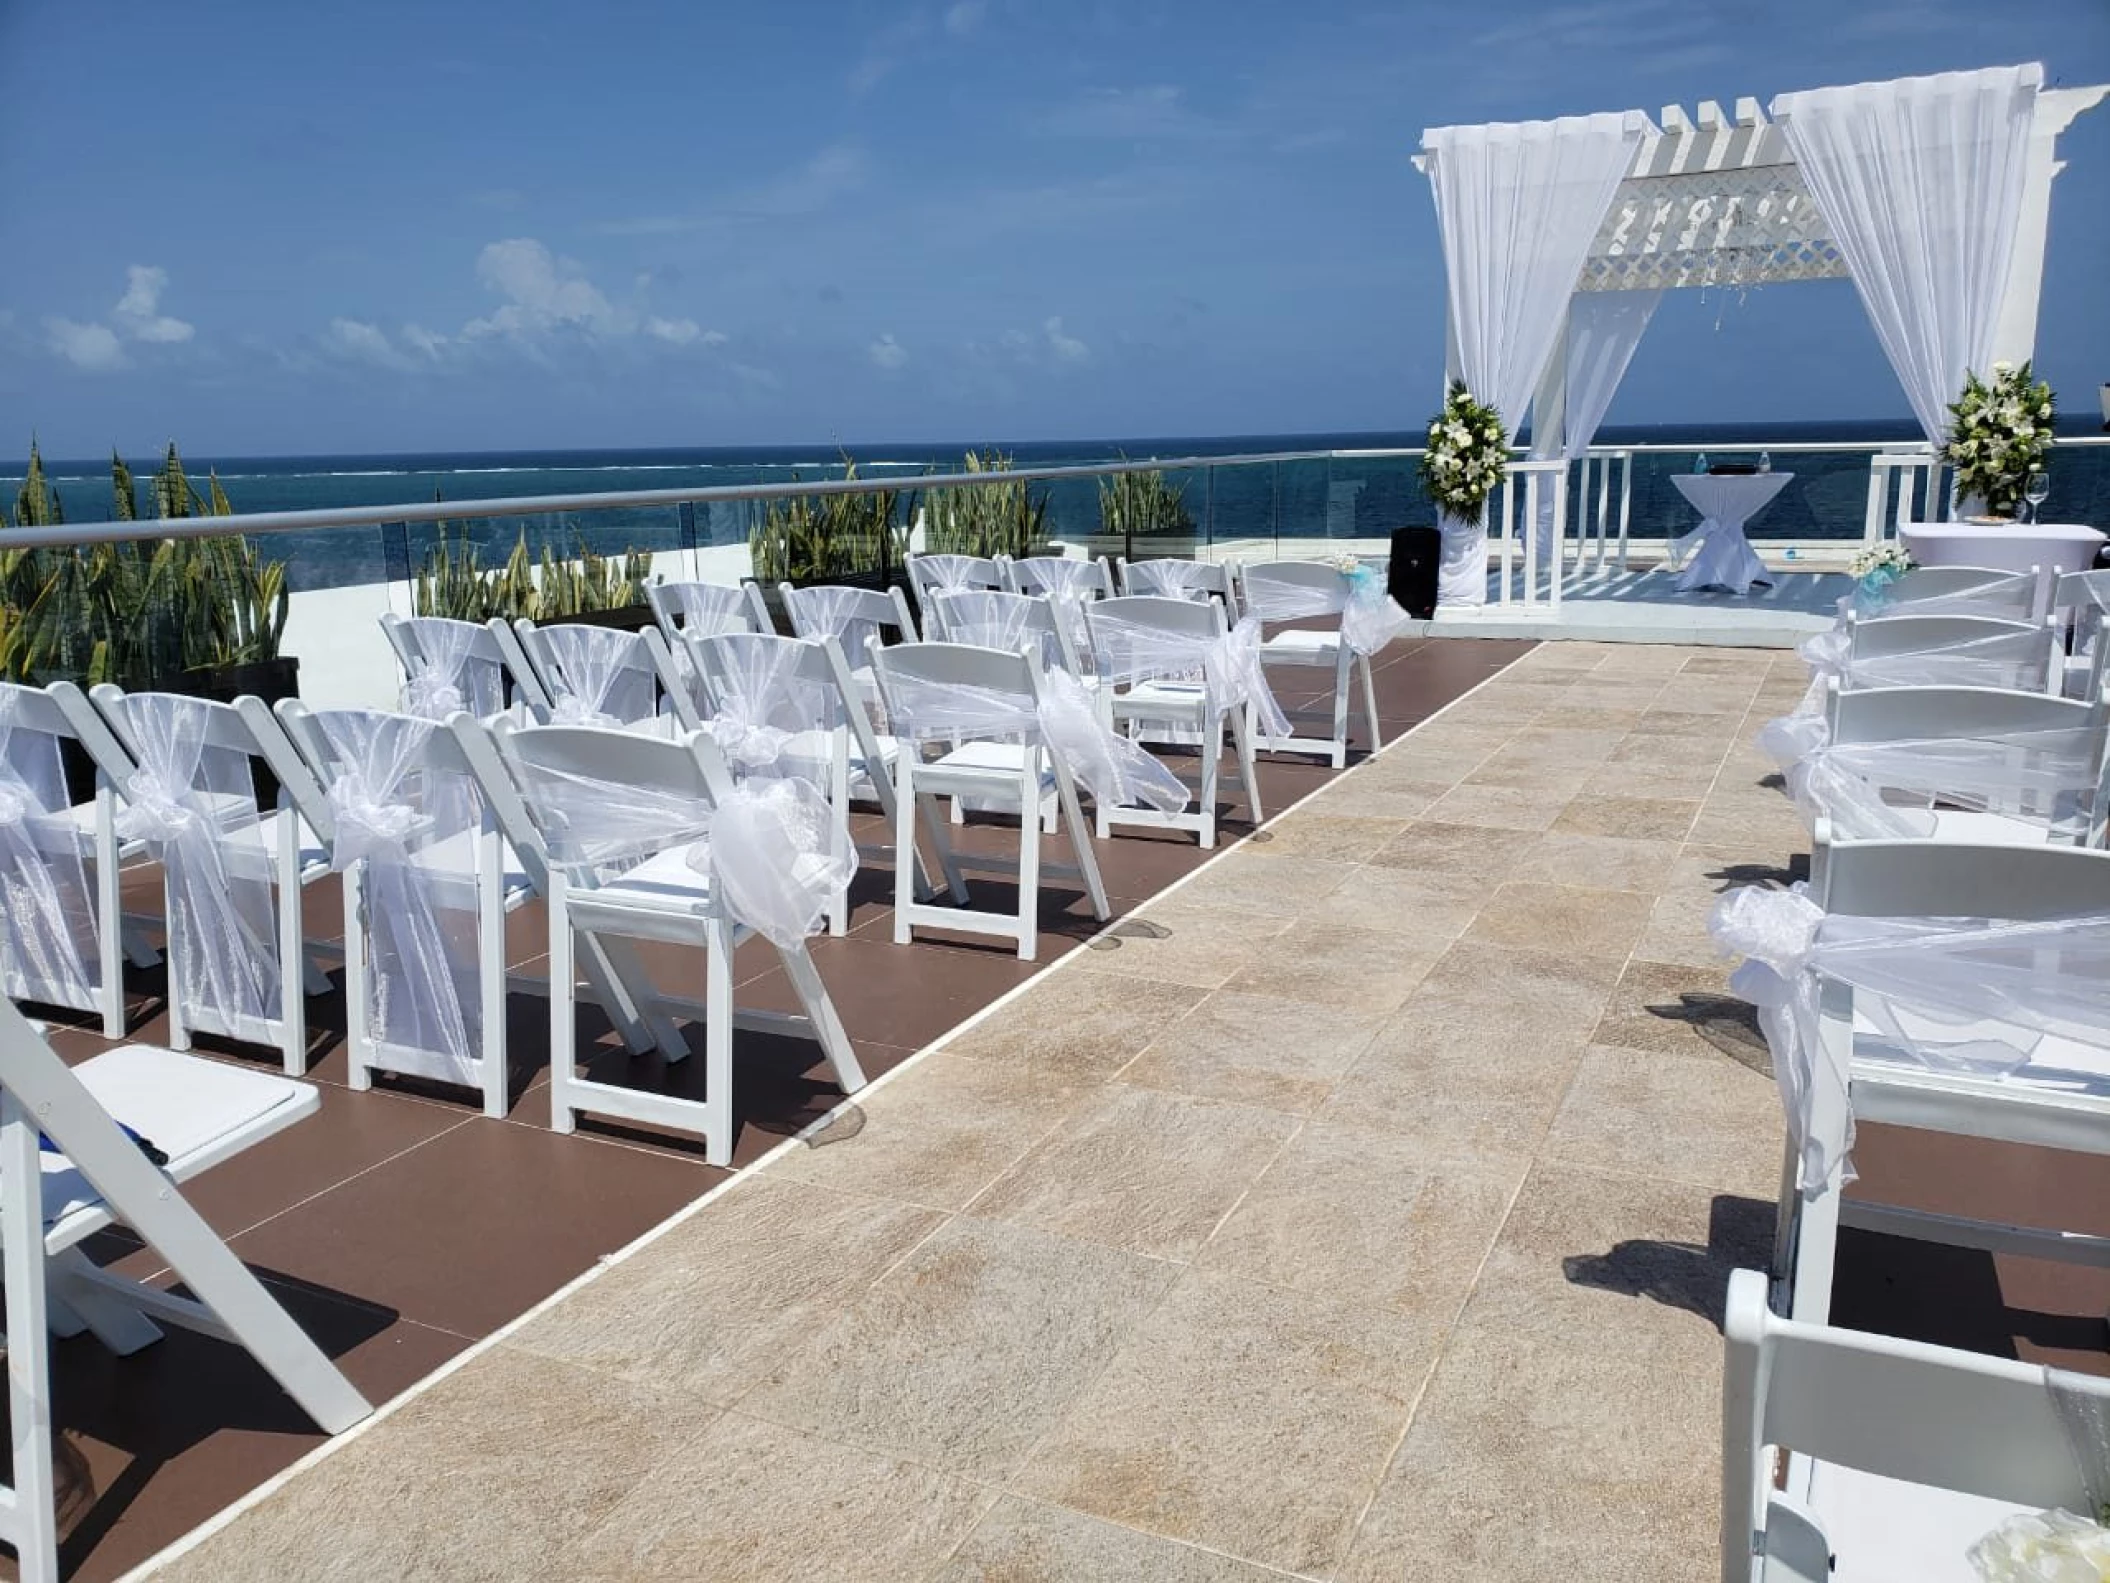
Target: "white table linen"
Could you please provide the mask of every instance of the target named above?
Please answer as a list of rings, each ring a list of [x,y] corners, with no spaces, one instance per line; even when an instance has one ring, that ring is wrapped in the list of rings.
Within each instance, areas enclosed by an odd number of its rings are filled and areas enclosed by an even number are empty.
[[[2095,528],[2076,524],[1981,524],[1951,522],[1905,524],[1898,534],[1916,563],[1924,566],[1969,565],[2023,572],[2039,566],[2053,576],[2092,568],[2107,535]]]
[[[1775,497],[1794,476],[1790,471],[1746,474],[1705,474],[1673,475],[1672,482],[1703,519],[1696,529],[1673,542],[1674,550],[1691,554],[1675,586],[1680,592],[1718,585],[1740,595],[1747,594],[1752,583],[1773,581],[1745,537],[1744,524]]]

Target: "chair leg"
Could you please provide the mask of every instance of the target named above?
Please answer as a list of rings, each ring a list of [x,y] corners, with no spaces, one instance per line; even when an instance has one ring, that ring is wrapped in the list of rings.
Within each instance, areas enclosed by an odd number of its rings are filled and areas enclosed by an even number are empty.
[[[180,929],[176,911],[176,898],[164,867],[164,916],[168,923],[166,962],[165,994],[169,1049],[181,1053],[191,1049],[191,1033],[184,1009],[184,959],[189,953],[179,945]]]
[[[1037,924],[1042,824],[1039,814],[1039,773],[1044,749],[1029,745],[1021,755],[1018,890],[1018,956],[1021,960],[1034,960],[1037,953]]]
[[[1359,655],[1356,662],[1361,678],[1364,706],[1369,733],[1368,751],[1374,755],[1383,745],[1379,726],[1377,703],[1375,696],[1373,668],[1369,656]]]
[[[307,1064],[304,1009],[307,965],[304,954],[302,892],[297,819],[290,810],[281,808],[277,823],[277,904],[279,928],[280,1032],[284,1071],[291,1076],[304,1076]]]
[[[124,926],[121,909],[120,874],[116,858],[114,838],[106,842],[99,829],[95,847],[97,934],[100,979],[99,996],[105,1038],[121,1040],[127,1032],[123,980],[124,950]]]
[[[1236,709],[1229,712],[1229,721],[1239,764],[1240,781],[1250,820],[1257,828],[1264,820],[1253,740],[1253,723],[1250,709]]]
[[[510,1076],[506,1035],[507,979],[504,942],[504,884],[502,850],[495,830],[479,833],[476,916],[480,1031],[480,1058],[485,1116],[500,1120],[509,1112]]]
[[[566,886],[560,874],[552,872],[548,898],[549,947],[549,1001],[551,1020],[549,1047],[551,1074],[551,1128],[558,1133],[572,1133],[577,1125],[574,1089],[577,1079],[576,1053],[574,939],[569,921]]]
[[[4,1305],[13,1463],[11,1531],[23,1583],[56,1583],[59,1578],[53,1464],[45,1253],[41,1218],[39,1126],[13,1093],[0,1093],[0,1258]]]
[[[908,913],[914,898],[914,865],[908,857],[918,851],[915,827],[915,810],[918,799],[913,789],[912,748],[905,742],[897,755],[894,776],[894,835],[895,849],[893,938],[896,945],[910,944],[913,935]],[[942,826],[933,830],[934,839],[942,840]]]
[[[1080,812],[1074,784],[1066,768],[1056,761],[1057,792],[1065,814],[1064,824],[1076,864],[1084,880],[1096,919],[1103,922],[1110,917],[1110,907],[1097,859]]]
[[[837,726],[831,734],[832,742],[830,799],[831,813],[845,842],[849,844],[850,794],[849,759],[849,735],[847,726]],[[835,937],[846,936],[849,911],[849,887],[847,881],[831,899],[828,912],[829,934]]]
[[[364,911],[364,862],[354,865],[343,874],[342,894],[345,961],[347,1081],[352,1090],[365,1091],[372,1087],[372,1050],[368,1020],[369,991]]]
[[[842,1091],[847,1095],[860,1091],[867,1082],[849,1039],[808,951],[802,944],[780,951],[786,974],[814,1026],[816,1036]]]
[[[1216,844],[1216,813],[1218,802],[1219,768],[1223,743],[1223,718],[1221,714],[1212,714],[1202,732],[1202,762],[1198,794],[1200,818],[1199,845],[1204,850],[1213,849]]]
[[[1340,647],[1332,698],[1333,718],[1331,748],[1331,766],[1336,769],[1345,768],[1351,681],[1349,655],[1344,639]]]
[[[937,851],[949,896],[955,905],[966,906],[970,900],[963,872],[957,861],[945,821],[939,815],[936,798],[920,794],[915,800]]]
[[[734,1017],[732,967],[734,926],[722,916],[711,921],[707,941],[705,1059],[706,1164],[723,1167],[731,1165],[735,1117],[732,1099],[732,1072]]]

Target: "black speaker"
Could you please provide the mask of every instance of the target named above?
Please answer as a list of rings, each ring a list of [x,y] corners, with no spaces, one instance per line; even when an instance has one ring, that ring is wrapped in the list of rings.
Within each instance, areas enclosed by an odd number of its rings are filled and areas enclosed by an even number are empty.
[[[1390,595],[1409,615],[1421,619],[1432,619],[1437,604],[1441,555],[1440,530],[1434,526],[1409,526],[1392,532],[1388,587]]]

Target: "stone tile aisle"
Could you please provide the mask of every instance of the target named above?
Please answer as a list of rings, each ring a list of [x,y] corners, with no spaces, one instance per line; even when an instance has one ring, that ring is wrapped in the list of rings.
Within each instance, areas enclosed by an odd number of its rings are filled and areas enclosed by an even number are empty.
[[[1714,1569],[1720,1297],[1729,1268],[1766,1259],[1781,1123],[1762,1054],[1700,932],[1710,898],[1733,880],[1780,878],[1805,836],[1748,741],[1802,692],[1803,667],[1791,654],[1549,643],[885,1083],[806,1146],[751,1175],[410,1404],[325,1457],[162,1571],[168,1579],[710,1579],[1153,1580],[1247,1583],[1286,1575],[1361,1583],[1550,1576],[1689,1579]]]

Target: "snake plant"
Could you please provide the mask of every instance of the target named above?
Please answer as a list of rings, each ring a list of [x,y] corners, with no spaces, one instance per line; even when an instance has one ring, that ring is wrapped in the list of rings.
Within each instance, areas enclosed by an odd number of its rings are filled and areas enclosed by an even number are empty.
[[[539,561],[530,554],[524,529],[502,567],[484,569],[478,547],[463,531],[451,537],[442,521],[436,545],[425,556],[412,586],[415,614],[481,622],[496,617],[550,622],[643,603],[653,564],[652,552],[631,548],[619,557],[602,556],[579,541],[572,557],[562,561],[545,545]]]
[[[990,557],[1001,554],[1024,558],[1041,542],[1047,503],[1046,491],[1034,493],[1024,481],[1004,479],[986,483],[930,491],[925,520],[925,545],[930,552]],[[996,450],[966,453],[963,470],[974,474],[1008,472],[1014,459]]]
[[[1130,541],[1147,537],[1192,537],[1196,525],[1184,501],[1184,485],[1174,487],[1162,471],[1152,470],[1105,476],[1099,482],[1100,519],[1103,533]]]
[[[767,587],[783,580],[802,586],[892,575],[901,568],[908,536],[899,524],[914,518],[914,496],[904,512],[899,489],[879,489],[768,501],[750,533],[749,544],[754,576]],[[844,478],[856,479],[856,463],[846,456]]]

